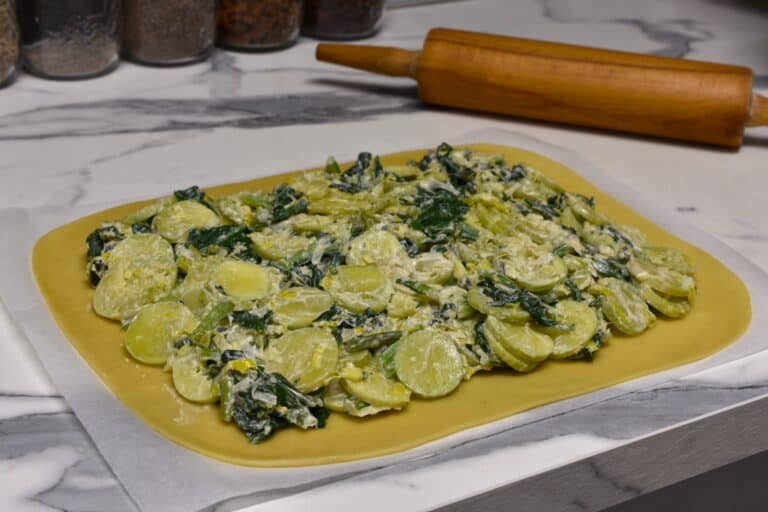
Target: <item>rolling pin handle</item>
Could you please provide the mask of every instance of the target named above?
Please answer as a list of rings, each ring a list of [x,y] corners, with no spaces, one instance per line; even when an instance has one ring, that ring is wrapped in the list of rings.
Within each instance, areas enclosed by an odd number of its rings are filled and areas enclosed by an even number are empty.
[[[321,61],[337,64],[388,76],[405,76],[415,78],[418,64],[418,59],[420,52],[405,50],[400,48],[363,45],[337,44],[319,44],[316,49],[316,58]]]
[[[746,126],[768,126],[768,98],[753,92],[750,108],[749,119]]]

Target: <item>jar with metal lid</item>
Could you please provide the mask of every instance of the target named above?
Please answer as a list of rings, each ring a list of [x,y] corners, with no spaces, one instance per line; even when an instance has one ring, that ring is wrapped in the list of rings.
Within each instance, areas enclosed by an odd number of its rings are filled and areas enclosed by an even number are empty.
[[[14,0],[0,0],[0,87],[9,83],[14,77],[19,58],[19,32],[16,18]]]
[[[384,0],[305,0],[305,5],[301,31],[303,35],[324,39],[358,39],[367,37],[375,33],[378,28],[383,12]]]
[[[225,47],[237,50],[268,50],[282,48],[293,44],[299,36],[302,11],[304,0],[220,0],[218,10],[218,33],[217,38],[219,46]]]
[[[211,53],[214,47],[216,31],[216,0],[123,0],[123,19],[122,31],[123,53],[126,58],[144,64],[166,66],[189,64],[206,59]]]
[[[119,47],[119,34],[120,0],[23,0],[16,3],[19,24],[21,29],[22,55],[25,68],[32,73],[46,78],[61,79],[73,79],[88,78],[104,74],[114,69],[118,63]]]

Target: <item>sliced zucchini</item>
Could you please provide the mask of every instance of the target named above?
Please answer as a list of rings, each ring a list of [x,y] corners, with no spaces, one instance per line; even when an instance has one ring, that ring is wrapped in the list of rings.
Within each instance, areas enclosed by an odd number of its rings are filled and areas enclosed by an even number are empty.
[[[273,293],[279,282],[279,273],[274,269],[250,262],[238,260],[225,260],[217,266],[213,272],[213,279],[229,296],[242,299],[251,300],[260,299]]]
[[[629,335],[637,335],[643,332],[653,325],[655,321],[655,317],[648,307],[645,301],[635,287],[625,281],[614,278],[604,278],[597,281],[589,290],[592,294],[599,295],[602,299],[601,309],[612,325],[622,332]]]
[[[163,208],[153,219],[153,228],[160,235],[172,242],[176,243],[183,242],[192,228],[211,228],[221,224],[221,219],[215,212],[198,202],[190,200],[184,200],[169,205]]]
[[[288,231],[266,231],[251,233],[249,236],[253,243],[256,254],[262,258],[273,261],[289,260],[299,254],[308,251],[313,242],[311,239],[301,236],[294,235]]]
[[[633,257],[627,264],[627,268],[633,276],[640,281],[647,284],[656,291],[664,295],[675,297],[682,297],[692,299],[695,294],[695,280],[690,276],[682,273],[662,266],[657,265],[646,259]]]
[[[394,358],[396,373],[399,379],[415,393],[422,397],[429,398],[435,398],[447,395],[456,389],[465,375],[466,371],[463,359],[451,337],[445,333],[433,328],[428,328],[403,337],[400,341]]]
[[[467,301],[472,308],[485,315],[492,315],[501,320],[512,323],[521,324],[527,322],[530,318],[530,314],[521,307],[520,304],[514,303],[501,306],[491,306],[492,299],[484,294],[480,287],[472,287],[467,294]]]
[[[641,256],[655,265],[660,266],[688,275],[693,275],[695,272],[695,266],[691,258],[686,254],[674,248],[664,247],[648,246],[641,250]]]
[[[276,321],[285,326],[292,329],[308,326],[318,317],[332,306],[333,300],[327,292],[315,288],[303,287],[295,287],[282,290],[275,296],[272,302],[272,310]]]
[[[288,332],[279,338],[271,341],[265,353],[267,371],[279,373],[289,380],[301,391],[306,393],[314,391],[322,387],[332,378],[336,371],[339,355],[338,347],[335,339],[329,331],[324,329],[309,327]]]
[[[640,287],[640,294],[647,303],[655,310],[669,318],[680,318],[686,315],[690,312],[691,306],[687,299],[675,297],[664,297],[656,293],[649,285],[644,283]]]
[[[334,300],[346,308],[356,313],[362,313],[369,309],[377,313],[385,310],[393,291],[392,284],[386,275],[378,267],[370,266],[345,265],[338,268],[337,273],[326,276],[321,282],[321,287],[331,294]]]
[[[350,265],[377,265],[381,266],[396,265],[401,265],[409,260],[408,255],[396,236],[386,231],[378,230],[369,230],[358,236],[351,241],[347,261]]]
[[[176,282],[177,268],[173,255],[173,250],[167,241],[155,234],[140,234],[119,242],[107,257],[109,268],[97,286],[93,298],[93,310],[101,316],[113,319],[126,319],[134,315],[142,306],[156,301],[170,292]]]
[[[510,354],[528,365],[536,365],[552,355],[554,344],[552,338],[545,334],[534,330],[528,323],[522,325],[510,324],[502,321],[492,316],[488,316],[483,325],[483,330],[490,343],[492,339],[497,342]],[[520,371],[526,371],[518,368],[514,368]],[[503,354],[497,354],[501,358]]]
[[[410,401],[411,391],[404,385],[396,380],[387,378],[381,371],[374,366],[370,366],[363,369],[363,373],[362,378],[357,380],[343,379],[343,384],[346,391],[358,399],[377,407],[383,407],[395,409],[399,409],[403,407]]]
[[[164,365],[173,352],[173,344],[181,336],[192,332],[198,323],[191,311],[184,305],[178,302],[160,302],[145,306],[140,309],[126,331],[124,341],[125,348],[134,359],[143,363],[153,365]]]
[[[434,284],[442,284],[452,278],[455,266],[453,262],[438,252],[429,252],[418,255],[414,260],[414,270],[412,276],[418,282]]]
[[[544,246],[538,245],[531,242],[523,241],[506,248],[501,258],[506,275],[514,280],[522,287],[534,292],[541,292],[549,290],[564,280],[568,272],[566,265],[560,257],[554,254]]]
[[[554,307],[555,313],[562,324],[571,326],[570,330],[564,332],[560,330],[541,329],[553,337],[554,345],[552,354],[553,358],[561,359],[573,356],[585,348],[597,331],[598,325],[598,318],[595,310],[586,303],[572,300],[563,300]]]
[[[215,382],[209,378],[206,368],[198,353],[195,349],[191,349],[174,360],[172,367],[172,381],[175,389],[186,400],[197,403],[213,403],[219,398],[219,389]]]

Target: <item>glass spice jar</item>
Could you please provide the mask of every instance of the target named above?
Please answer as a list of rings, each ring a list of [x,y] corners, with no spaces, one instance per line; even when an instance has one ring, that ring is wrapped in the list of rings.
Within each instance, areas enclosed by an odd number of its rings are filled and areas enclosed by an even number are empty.
[[[166,66],[189,64],[206,59],[212,52],[215,40],[216,28],[216,0],[123,0],[123,16],[122,37],[124,57],[143,64]]]
[[[16,5],[21,34],[23,63],[27,70],[44,78],[61,79],[80,79],[102,75],[114,69],[118,63],[119,47],[118,33],[120,10],[120,0],[23,0]]]
[[[220,0],[218,10],[218,33],[217,38],[219,46],[240,50],[267,50],[280,48],[288,46],[295,42],[298,37],[300,30],[302,10],[304,0]]]
[[[0,87],[10,83],[15,74],[19,58],[19,32],[16,18],[14,0],[0,0]]]
[[[308,36],[323,39],[359,39],[367,37],[375,33],[377,29],[383,13],[384,0],[305,0],[305,5],[301,33]]]

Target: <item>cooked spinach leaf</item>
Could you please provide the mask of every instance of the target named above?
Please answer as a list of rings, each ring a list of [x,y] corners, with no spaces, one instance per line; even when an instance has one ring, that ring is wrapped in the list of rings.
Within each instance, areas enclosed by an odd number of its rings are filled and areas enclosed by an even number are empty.
[[[264,332],[272,319],[272,312],[268,311],[262,315],[258,315],[247,311],[242,310],[240,311],[234,311],[230,313],[230,317],[233,323],[244,327],[262,332]]]
[[[226,301],[217,304],[202,318],[198,325],[189,337],[197,346],[207,347],[210,341],[212,332],[234,309],[234,303]]]
[[[579,301],[583,300],[583,296],[580,290],[570,278],[566,278],[564,281],[564,285],[568,288],[574,300]]]
[[[557,319],[551,310],[543,300],[535,294],[519,287],[510,279],[505,276],[497,275],[493,277],[487,276],[480,280],[478,283],[485,295],[492,299],[491,306],[503,306],[512,303],[520,304],[521,307],[530,314],[532,319],[540,325],[548,327],[555,327],[560,325]]]
[[[406,253],[412,258],[418,255],[420,251],[418,247],[414,241],[408,238],[405,238],[400,241],[401,246],[405,249]]]
[[[290,263],[289,270],[289,274],[293,282],[298,285],[314,287],[319,287],[320,282],[327,273],[329,268],[335,268],[344,263],[345,258],[338,247],[334,246],[329,246],[323,253],[320,259],[317,263],[312,263],[311,254],[306,254]]]
[[[402,331],[387,331],[385,332],[381,332],[357,336],[345,342],[344,345],[349,352],[355,352],[363,350],[372,350],[377,349],[383,346],[389,345],[400,339],[402,336]]]
[[[359,176],[363,174],[366,169],[370,166],[372,158],[373,158],[371,152],[362,152],[359,153],[356,161],[351,167],[344,171],[343,175],[346,177]]]
[[[153,233],[152,225],[148,222],[140,222],[138,223],[134,223],[131,227],[132,232],[135,234]]]
[[[342,310],[338,305],[334,304],[334,305],[316,318],[313,322],[318,322],[329,321],[337,318],[341,314]]]
[[[628,281],[631,279],[631,275],[624,265],[623,265],[616,259],[609,257],[593,256],[592,261],[592,266],[599,275],[603,277],[612,277]]]
[[[122,240],[124,237],[115,226],[108,225],[98,228],[90,233],[86,239],[87,251],[88,258],[94,258],[100,255],[104,249],[105,245],[110,242]]]
[[[347,193],[354,194],[360,192],[365,189],[358,183],[334,182],[329,185],[330,188],[334,188]]]
[[[511,182],[518,181],[524,178],[527,174],[525,168],[521,165],[517,164],[510,168],[504,167],[501,171],[501,178],[503,182]]]
[[[262,370],[252,370],[245,376],[233,371],[224,377],[231,382],[227,389],[231,390],[244,379],[248,379],[248,386],[238,391],[229,392],[229,396],[223,396],[221,402],[225,419],[231,419],[244,433],[251,443],[258,443],[271,436],[279,429],[293,424],[302,428],[323,428],[329,415],[320,398],[302,393],[280,374],[267,372]]]
[[[477,345],[485,356],[488,358],[488,362],[493,366],[503,366],[503,364],[492,350],[483,330],[483,321],[479,321],[475,323],[474,330],[475,340]]]
[[[209,202],[205,192],[201,190],[198,186],[194,185],[186,189],[177,190],[173,192],[175,198],[180,201],[187,200],[196,201],[200,203],[215,212],[216,208]]]
[[[421,295],[428,295],[431,291],[431,289],[428,285],[416,282],[416,281],[400,278],[396,280],[397,283],[402,285],[414,292]]]
[[[558,211],[552,206],[533,199],[526,199],[526,203],[532,212],[536,213],[540,215],[547,220],[551,220],[555,217],[561,216],[559,211]]]
[[[620,231],[614,227],[610,225],[606,225],[604,228],[615,242],[620,242],[632,247],[636,246],[629,238]]]
[[[438,188],[431,190],[420,188],[417,193],[414,204],[419,208],[418,216],[411,221],[411,227],[418,229],[434,239],[445,237],[455,238],[464,235],[467,231],[462,229],[465,225],[463,221],[469,208],[457,195],[443,188]]]
[[[244,204],[252,208],[272,208],[272,201],[267,198],[251,194],[244,193],[239,196],[240,201]]]
[[[191,200],[201,202],[205,199],[205,194],[199,187],[195,185],[190,187],[186,189],[178,190],[174,191],[173,194],[176,199],[180,201],[185,200]]]
[[[457,189],[463,193],[471,193],[475,191],[474,179],[476,172],[470,167],[462,165],[450,157],[454,150],[448,143],[443,143],[436,149],[436,159],[448,176],[451,184]]]
[[[385,375],[389,378],[396,378],[396,372],[394,359],[400,343],[401,342],[397,341],[379,354],[378,359],[379,365]]]
[[[571,252],[571,247],[566,244],[561,244],[554,248],[552,252],[556,255],[561,257]]]
[[[305,213],[309,205],[308,201],[301,196],[303,195],[288,185],[280,185],[273,190],[272,213],[272,222],[280,222],[300,213]]]
[[[252,242],[248,235],[253,231],[246,226],[236,225],[227,225],[201,229],[197,228],[190,230],[186,243],[187,246],[195,248],[203,254],[209,254],[217,252],[217,248],[222,248],[229,255],[246,259],[257,259],[252,250]]]

